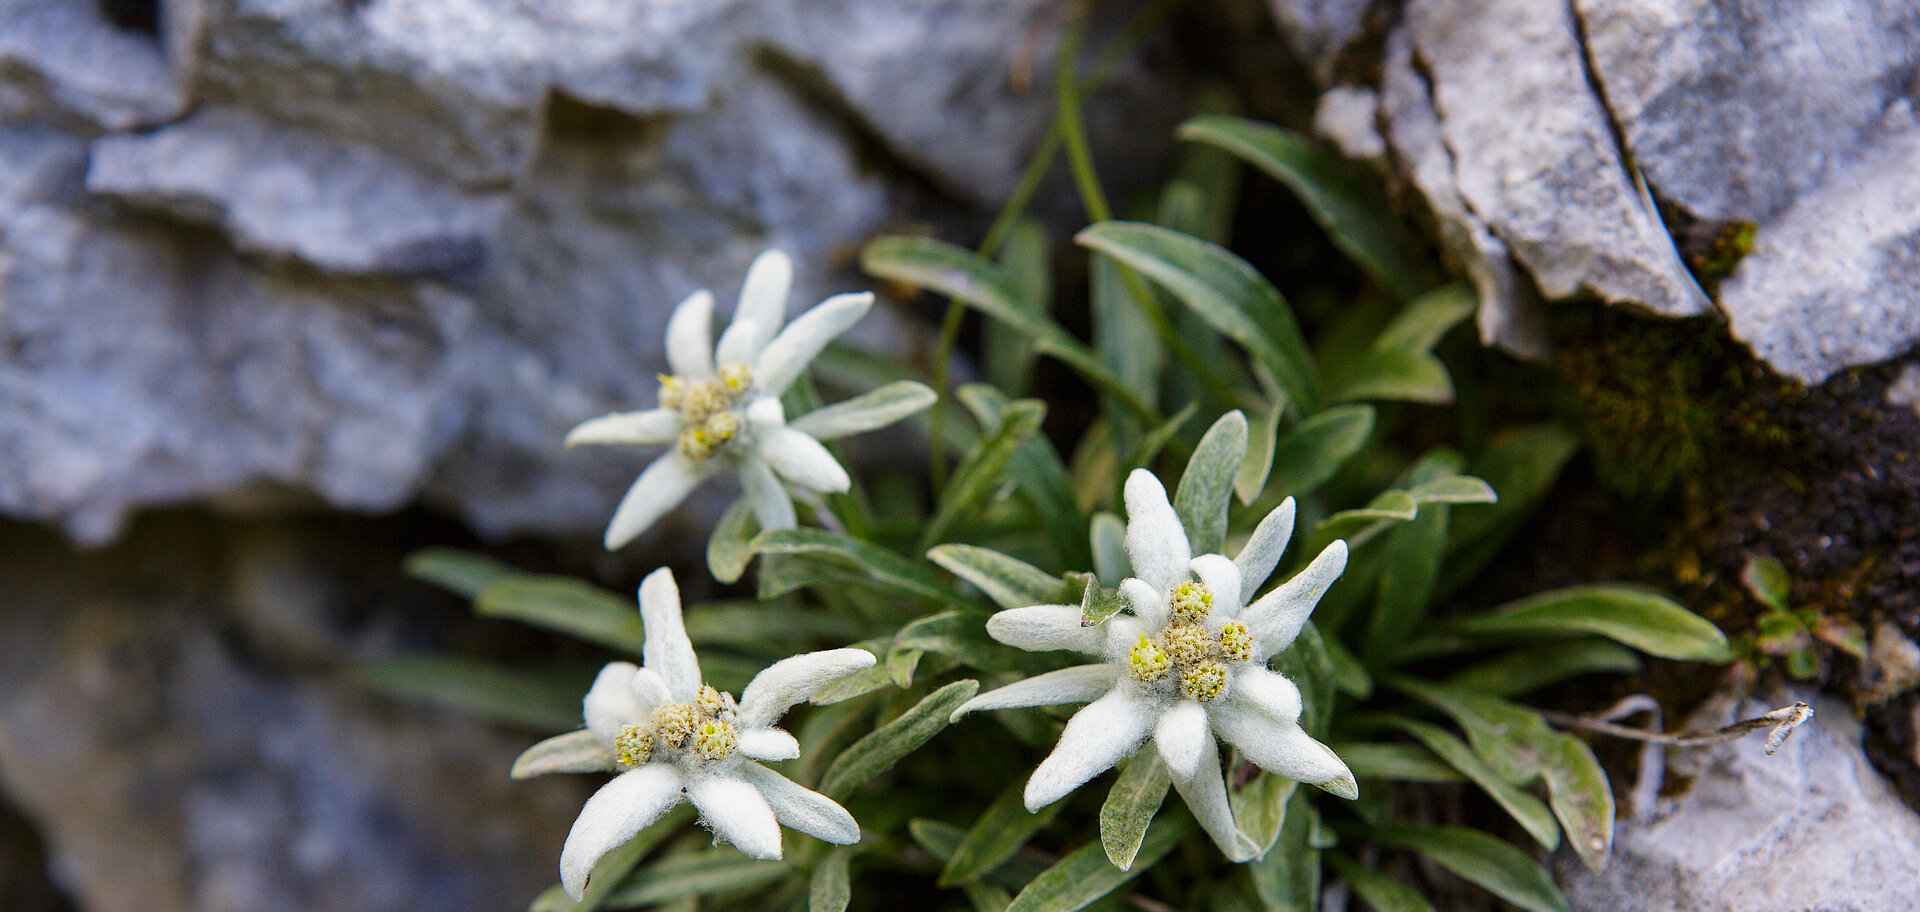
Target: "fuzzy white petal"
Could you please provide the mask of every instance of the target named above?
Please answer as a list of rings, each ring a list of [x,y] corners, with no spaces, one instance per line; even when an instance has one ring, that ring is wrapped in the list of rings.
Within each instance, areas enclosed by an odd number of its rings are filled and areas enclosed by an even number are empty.
[[[1207,709],[1192,699],[1181,699],[1164,712],[1155,727],[1153,738],[1159,753],[1176,781],[1192,779],[1198,772],[1202,758],[1212,744],[1213,737],[1209,727]]]
[[[684,423],[678,414],[666,409],[657,408],[650,410],[610,414],[585,421],[569,431],[563,443],[567,447],[586,445],[656,445],[676,441]]]
[[[748,426],[756,433],[772,428],[782,427],[786,424],[783,407],[777,397],[763,395],[755,398],[746,406],[744,412]]]
[[[792,705],[810,698],[822,688],[856,672],[872,667],[877,660],[870,652],[856,648],[842,648],[794,656],[775,663],[756,675],[742,692],[738,710],[740,723],[746,729],[769,726]]]
[[[601,669],[583,700],[583,714],[587,728],[610,747],[624,726],[645,720],[650,710],[639,703],[632,688],[632,681],[639,668],[631,663],[622,661],[607,664]]]
[[[1322,788],[1340,797],[1351,798],[1357,796],[1357,786],[1349,770],[1332,750],[1309,736],[1296,723],[1279,721],[1242,703],[1229,699],[1218,703],[1209,714],[1215,733],[1223,740],[1238,748],[1247,759],[1270,772]]]
[[[1256,848],[1240,831],[1233,817],[1216,746],[1212,736],[1207,735],[1195,776],[1186,780],[1175,778],[1173,784],[1196,819],[1228,859],[1236,863],[1251,860]]]
[[[739,363],[751,365],[783,322],[793,273],[792,261],[783,251],[768,250],[757,257],[749,267],[732,321],[721,337],[716,352],[716,360],[721,365]]]
[[[543,740],[524,751],[514,762],[510,771],[510,778],[521,779],[552,773],[599,772],[615,768],[615,756],[611,748],[594,731],[583,729]]]
[[[674,767],[668,764],[647,764],[617,776],[588,799],[564,843],[560,861],[561,881],[568,895],[576,901],[581,899],[594,864],[609,851],[625,842],[681,801],[682,778]]]
[[[1241,600],[1242,586],[1241,574],[1234,562],[1220,554],[1207,554],[1192,558],[1190,569],[1213,594],[1213,601],[1209,617],[1222,620],[1234,618],[1243,604]]]
[[[679,506],[690,492],[714,471],[714,460],[695,465],[675,450],[659,457],[643,471],[630,488],[618,506],[606,532],[605,548],[614,550],[628,543],[641,534],[662,516]]]
[[[884,427],[929,407],[938,398],[932,389],[912,381],[895,381],[872,391],[798,417],[791,422],[791,427],[822,441],[835,439]]]
[[[1157,629],[1165,625],[1171,616],[1167,592],[1164,588],[1157,588],[1142,579],[1130,577],[1121,581],[1118,587],[1119,594],[1127,600],[1134,614],[1151,628]]]
[[[1135,751],[1144,740],[1159,715],[1154,705],[1123,690],[1115,690],[1084,707],[1069,720],[1055,749],[1035,770],[1025,789],[1024,802],[1029,811],[1035,811],[1056,801]]]
[[[874,303],[870,292],[832,296],[798,317],[767,344],[752,370],[756,388],[769,395],[776,396],[785,391],[827,343],[857,322]]]
[[[1164,592],[1187,578],[1191,552],[1187,536],[1162,484],[1152,473],[1144,469],[1135,469],[1129,475],[1123,488],[1127,513],[1126,546],[1135,576]]]
[[[664,679],[659,673],[651,669],[641,668],[633,676],[631,688],[636,698],[649,714],[654,709],[673,700]]]
[[[666,328],[665,343],[667,358],[674,374],[687,378],[702,380],[713,378],[716,373],[712,358],[711,322],[714,305],[713,296],[705,289],[692,294],[677,306],[670,317]]]
[[[1257,666],[1243,668],[1233,679],[1232,690],[1227,699],[1242,701],[1279,722],[1293,723],[1298,721],[1302,708],[1302,698],[1298,687],[1285,676]]]
[[[1241,573],[1245,594],[1251,595],[1262,587],[1277,565],[1291,537],[1295,522],[1296,508],[1293,497],[1288,497],[1259,523],[1245,545],[1234,559]]]
[[[792,759],[799,757],[800,748],[796,738],[783,730],[770,728],[744,730],[739,736],[737,751],[742,755],[755,760],[774,762]]]
[[[996,640],[1005,644],[1030,651],[1071,650],[1097,655],[1101,653],[1104,635],[1100,627],[1081,627],[1082,608],[1075,605],[1036,605],[1004,610],[993,615],[986,622],[986,632]]]
[[[830,493],[843,493],[850,489],[850,479],[847,472],[821,443],[805,433],[789,427],[778,427],[759,433],[755,452],[789,483],[815,491]]]
[[[1256,639],[1253,659],[1258,663],[1284,648],[1295,639],[1320,599],[1344,570],[1347,558],[1347,547],[1344,541],[1336,540],[1328,546],[1302,571],[1255,602],[1242,612],[1240,619],[1247,624]]]
[[[779,822],[795,830],[833,844],[850,845],[860,840],[859,826],[852,816],[840,805],[823,795],[798,785],[777,772],[749,762],[741,767],[741,774],[758,789]]]
[[[673,700],[685,702],[696,699],[701,685],[701,674],[693,647],[685,631],[679,592],[671,571],[661,567],[642,580],[639,599],[644,628],[643,661],[646,668],[659,674]]]
[[[791,495],[765,462],[758,460],[746,460],[739,465],[739,476],[744,496],[753,512],[761,530],[794,528],[797,524],[797,517]]]
[[[687,795],[714,834],[752,858],[775,860],[781,858],[781,842],[778,823],[767,801],[758,788],[748,781],[731,775],[714,774],[694,777],[687,784]]]
[[[1073,703],[1090,701],[1110,691],[1115,683],[1115,671],[1107,664],[1093,664],[1055,670],[1015,682],[972,698],[953,711],[949,721],[954,721],[971,712]]]

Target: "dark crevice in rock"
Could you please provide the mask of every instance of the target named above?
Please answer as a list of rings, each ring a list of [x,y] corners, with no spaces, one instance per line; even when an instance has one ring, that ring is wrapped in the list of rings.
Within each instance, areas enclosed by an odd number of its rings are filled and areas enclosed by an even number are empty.
[[[965,209],[972,207],[965,193],[951,187],[934,171],[915,162],[892,146],[814,64],[797,58],[776,46],[761,44],[752,49],[751,57],[755,66],[792,94],[794,98],[830,125],[845,138],[858,166],[864,170],[888,175],[892,182],[908,188],[927,202],[944,208]]]
[[[98,7],[103,17],[115,27],[131,32],[157,37],[162,17],[162,0],[98,0]]]
[[[32,823],[4,800],[0,800],[0,907],[11,912],[73,912],[75,905],[52,882],[48,875],[45,848]]]

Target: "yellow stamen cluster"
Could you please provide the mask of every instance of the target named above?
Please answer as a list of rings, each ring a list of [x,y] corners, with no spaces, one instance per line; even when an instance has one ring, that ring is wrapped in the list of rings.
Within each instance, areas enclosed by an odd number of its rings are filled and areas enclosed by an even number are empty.
[[[1189,580],[1175,587],[1170,593],[1171,611],[1176,622],[1195,624],[1203,622],[1211,611],[1213,600],[1213,594],[1208,587],[1196,581]]]
[[[1148,684],[1155,682],[1165,675],[1170,665],[1170,661],[1166,653],[1142,634],[1129,654],[1130,672],[1139,683]]]
[[[1229,678],[1228,663],[1250,661],[1253,648],[1252,635],[1245,623],[1229,621],[1216,632],[1210,632],[1204,624],[1213,607],[1214,594],[1204,584],[1190,580],[1175,587],[1169,594],[1172,618],[1155,639],[1142,635],[1129,654],[1129,674],[1141,685],[1153,686],[1171,675],[1184,694],[1206,703],[1219,698],[1225,691]]]
[[[669,703],[656,708],[646,723],[626,725],[615,740],[615,756],[621,770],[651,762],[658,754],[663,761],[694,757],[707,762],[721,761],[735,752],[739,741],[736,703],[731,695],[704,685],[693,702]]]
[[[1183,692],[1188,696],[1201,702],[1210,702],[1219,697],[1225,689],[1228,673],[1226,666],[1219,661],[1207,660],[1185,668],[1180,675],[1180,685]]]
[[[752,386],[751,370],[744,364],[732,363],[720,368],[718,379],[693,383],[679,376],[662,375],[659,396],[660,406],[678,412],[685,425],[679,437],[678,446],[683,455],[694,461],[706,460],[738,435],[741,426],[739,419],[732,411],[737,402]]]

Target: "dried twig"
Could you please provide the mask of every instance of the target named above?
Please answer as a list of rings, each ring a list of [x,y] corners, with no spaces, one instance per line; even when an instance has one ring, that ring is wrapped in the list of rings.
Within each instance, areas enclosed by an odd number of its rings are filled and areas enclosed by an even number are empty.
[[[1666,733],[1638,729],[1607,721],[1602,717],[1583,717],[1545,710],[1542,714],[1549,722],[1566,727],[1572,727],[1623,738],[1672,746],[1689,747],[1709,745],[1731,741],[1757,730],[1771,728],[1766,744],[1766,752],[1770,755],[1776,752],[1795,729],[1813,716],[1813,711],[1807,702],[1797,702],[1789,706],[1717,729]],[[1630,714],[1641,710],[1635,707],[1617,715]]]

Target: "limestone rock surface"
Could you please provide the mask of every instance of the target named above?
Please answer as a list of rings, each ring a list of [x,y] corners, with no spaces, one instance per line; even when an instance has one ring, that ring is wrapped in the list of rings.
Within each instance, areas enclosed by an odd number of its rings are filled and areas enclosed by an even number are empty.
[[[1706,912],[1745,912],[1757,909],[1883,910],[1906,908],[1920,892],[1920,816],[1900,801],[1870,765],[1860,746],[1860,729],[1847,705],[1829,700],[1816,705],[1815,720],[1799,728],[1777,754],[1768,757],[1760,735],[1716,747],[1690,761],[1696,775],[1684,798],[1661,801],[1648,821],[1623,820],[1616,834],[1611,861],[1604,873],[1588,873],[1575,858],[1561,857],[1557,866],[1571,906],[1581,912],[1633,912],[1684,909]],[[1771,708],[1755,702],[1742,707],[1745,719]]]

